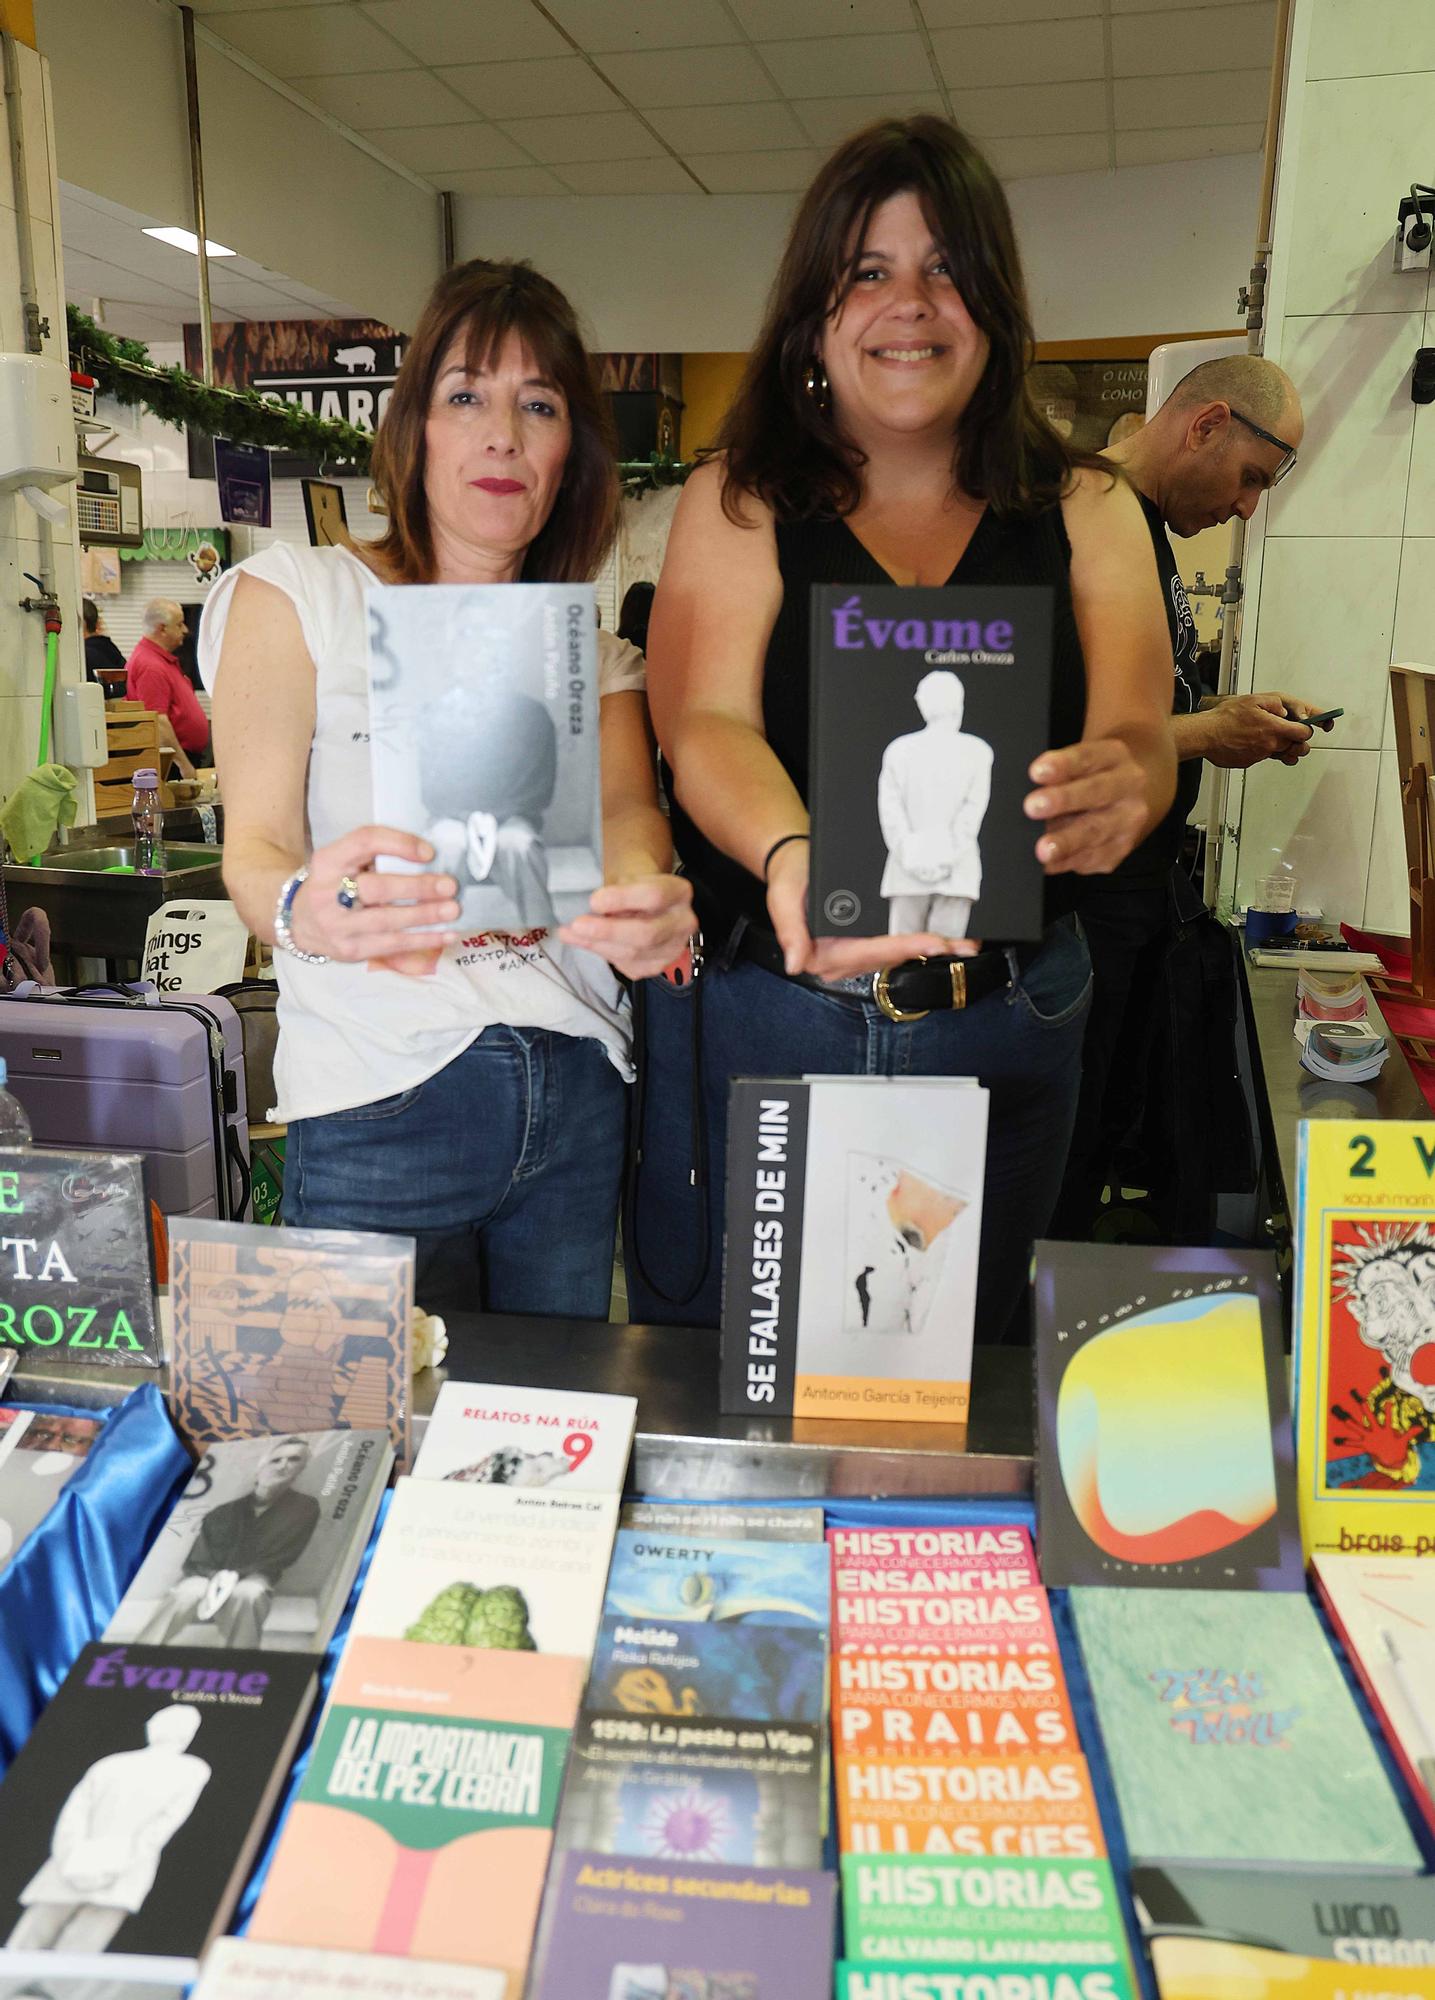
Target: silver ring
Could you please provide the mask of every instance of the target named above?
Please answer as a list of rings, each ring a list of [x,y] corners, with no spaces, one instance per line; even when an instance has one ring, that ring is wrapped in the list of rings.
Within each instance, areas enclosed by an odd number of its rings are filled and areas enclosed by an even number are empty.
[[[353,875],[346,875],[342,878],[335,898],[343,908],[351,910],[360,902],[358,880]]]

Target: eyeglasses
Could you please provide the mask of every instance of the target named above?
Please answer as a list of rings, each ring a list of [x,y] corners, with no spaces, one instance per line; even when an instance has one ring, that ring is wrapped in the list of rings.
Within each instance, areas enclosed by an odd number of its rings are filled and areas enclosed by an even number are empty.
[[[1263,441],[1280,451],[1284,456],[1269,480],[1269,489],[1279,485],[1297,463],[1298,449],[1228,405],[1231,416]]]

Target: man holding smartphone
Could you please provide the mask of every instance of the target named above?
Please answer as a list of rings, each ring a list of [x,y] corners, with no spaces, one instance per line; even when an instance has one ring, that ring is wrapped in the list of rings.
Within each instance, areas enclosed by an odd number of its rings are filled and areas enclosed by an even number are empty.
[[[1303,415],[1295,387],[1276,365],[1249,354],[1204,363],[1187,375],[1144,427],[1104,453],[1135,489],[1150,529],[1174,657],[1173,731],[1179,763],[1176,794],[1167,816],[1111,875],[1084,877],[1080,910],[1093,964],[1093,996],[1084,1043],[1081,1097],[1063,1186],[1050,1234],[1081,1241],[1090,1237],[1116,1148],[1141,1110],[1145,1070],[1142,1059],[1151,997],[1173,926],[1173,878],[1186,825],[1200,789],[1202,761],[1241,770],[1268,759],[1294,765],[1309,752],[1316,717],[1327,730],[1334,720],[1301,699],[1279,692],[1220,697],[1206,696],[1195,667],[1198,635],[1170,542],[1254,513],[1262,497],[1293,469],[1303,433]]]

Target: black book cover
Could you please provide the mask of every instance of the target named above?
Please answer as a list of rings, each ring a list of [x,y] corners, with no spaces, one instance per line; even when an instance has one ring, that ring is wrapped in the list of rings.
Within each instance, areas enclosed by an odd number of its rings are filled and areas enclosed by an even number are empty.
[[[1044,875],[1034,853],[1041,828],[1022,811],[1032,761],[1048,747],[1053,596],[1047,587],[942,588],[814,586],[812,596],[809,802],[812,838],[808,919],[812,934],[866,936],[927,930],[1015,942],[1039,938],[1043,927]]]
[[[1217,1867],[1136,1867],[1130,1873],[1135,1911],[1144,1936],[1197,1933],[1252,1947],[1320,1959],[1337,1959],[1354,1969],[1363,1965],[1391,1970],[1435,1966],[1435,1882],[1426,1876],[1409,1882],[1393,1881],[1389,1874],[1364,1876],[1352,1872],[1322,1873],[1303,1870],[1285,1875]]]
[[[1179,1588],[1304,1590],[1293,1451],[1275,1258],[1271,1253],[1041,1242],[1036,1247],[1037,1514],[1039,1567],[1047,1588],[1086,1584]]]
[[[315,1660],[311,1656],[97,1643],[86,1646],[0,1785],[0,1823],[5,1827],[5,1881],[0,1896],[0,1944],[13,1948],[197,1957],[228,1919],[294,1754],[314,1693]]]

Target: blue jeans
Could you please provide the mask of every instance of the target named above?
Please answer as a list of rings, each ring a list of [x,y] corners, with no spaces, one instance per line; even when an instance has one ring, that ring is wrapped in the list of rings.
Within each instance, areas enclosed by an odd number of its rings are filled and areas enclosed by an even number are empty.
[[[492,1025],[444,1069],[415,1087],[358,1108],[293,1122],[287,1140],[283,1220],[293,1226],[355,1229],[414,1236],[417,1244],[416,1300],[424,1309],[607,1319],[626,1123],[626,1087],[599,1042],[541,1030]]]
[[[702,1190],[692,1187],[692,1017],[695,986],[674,989],[661,979],[646,981],[646,1084],[638,1191],[625,1254],[631,1319],[641,1322],[717,1325],[720,1314],[728,1084],[734,1076],[865,1075],[973,1075],[989,1090],[989,1119],[976,1316],[976,1339],[994,1341],[1022,1335],[1032,1240],[1044,1234],[1060,1185],[1078,1097],[1083,1032],[1090,994],[1090,963],[1078,924],[1070,918],[1053,925],[1017,981],[966,1010],[935,1012],[912,1024],[892,1023],[868,997],[819,990],[741,962],[726,970],[710,966],[701,973],[701,1092],[705,1129]],[[696,1280],[697,1288],[684,1304],[671,1303]]]

